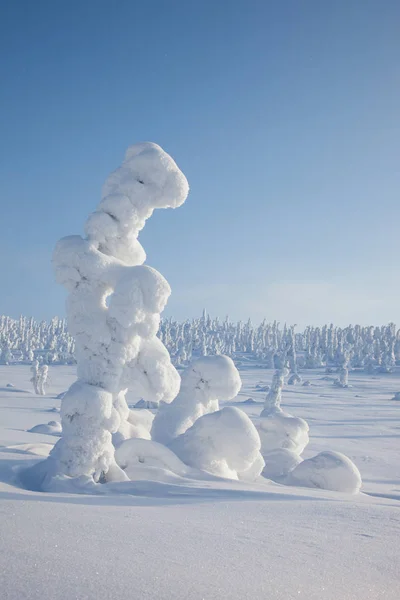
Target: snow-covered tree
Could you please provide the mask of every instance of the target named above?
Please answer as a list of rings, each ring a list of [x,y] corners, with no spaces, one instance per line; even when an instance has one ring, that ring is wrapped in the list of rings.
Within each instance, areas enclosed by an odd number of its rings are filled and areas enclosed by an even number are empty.
[[[32,375],[31,379],[29,380],[32,382],[35,394],[40,394],[39,389],[39,384],[40,370],[39,363],[36,359],[32,364],[31,368],[30,368]]]
[[[45,388],[47,383],[48,377],[48,366],[45,364],[40,366],[38,370],[37,377],[37,393],[40,395],[45,395]]]
[[[53,260],[57,281],[68,289],[67,310],[70,333],[75,337],[78,380],[74,383],[63,398],[61,407],[62,437],[51,453],[49,473],[77,478],[83,476],[95,482],[100,480],[127,479],[115,461],[112,434],[121,430],[122,434],[130,416],[124,396],[128,387],[133,386],[141,389],[143,397],[170,402],[179,390],[179,376],[170,361],[168,351],[156,336],[162,311],[171,292],[167,282],[155,269],[143,265],[146,255],[137,238],[146,221],[156,208],[179,207],[188,195],[188,182],[171,157],[155,144],[141,143],[127,149],[123,165],[109,176],[103,188],[102,199],[96,211],[89,216],[85,227],[86,237],[70,236],[59,241],[54,252]]]

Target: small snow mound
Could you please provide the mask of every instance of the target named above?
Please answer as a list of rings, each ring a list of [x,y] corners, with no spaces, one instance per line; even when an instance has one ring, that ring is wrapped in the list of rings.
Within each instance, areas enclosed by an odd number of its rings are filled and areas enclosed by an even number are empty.
[[[303,382],[302,386],[307,387],[311,386],[312,385],[311,381],[307,380]]]
[[[263,470],[262,475],[266,478],[274,480],[286,476],[298,466],[302,461],[301,457],[296,453],[291,450],[284,448],[280,448],[264,454],[263,457],[265,462],[265,466]]]
[[[182,461],[188,465],[220,477],[235,479],[254,480],[259,476],[264,466],[264,461],[260,453],[260,439],[256,429],[249,417],[240,409],[233,407],[225,407],[218,411],[204,415],[200,418],[183,434],[172,441],[169,446]]]
[[[400,401],[400,392],[395,392],[393,397],[392,400],[399,401]]]
[[[257,403],[253,398],[249,397],[249,398],[243,401],[242,400],[242,404],[250,405],[253,404],[257,404]]]
[[[7,388],[14,388],[15,386],[14,384],[8,383],[6,385]]]
[[[116,462],[124,471],[130,480],[137,478],[137,469],[142,466],[151,467],[157,467],[183,476],[187,474],[188,470],[187,466],[169,449],[161,444],[150,440],[140,439],[130,439],[125,441],[116,449],[115,456]]]
[[[60,435],[62,431],[61,423],[55,421],[51,421],[46,424],[40,424],[35,426],[28,430],[28,432],[33,433],[53,435]]]
[[[315,456],[300,463],[288,476],[285,482],[290,485],[323,489],[353,494],[359,493],[362,483],[361,476],[355,464],[347,457],[339,452],[329,451],[319,453]]]

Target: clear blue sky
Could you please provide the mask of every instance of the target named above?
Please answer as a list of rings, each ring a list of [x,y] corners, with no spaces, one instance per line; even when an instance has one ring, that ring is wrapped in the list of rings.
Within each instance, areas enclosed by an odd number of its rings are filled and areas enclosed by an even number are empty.
[[[16,0],[0,4],[0,191],[1,213],[0,258],[0,313],[17,316],[21,313],[41,318],[64,313],[65,291],[54,283],[50,262],[53,246],[61,236],[82,232],[86,216],[99,203],[101,186],[108,173],[120,164],[126,146],[144,140],[158,142],[173,156],[190,181],[191,192],[186,204],[178,210],[157,211],[140,235],[150,263],[169,280],[173,291],[166,313],[181,318],[198,315],[204,305],[213,314],[258,321],[264,318],[298,323],[334,321],[339,323],[400,321],[399,231],[400,227],[400,3],[396,0],[219,0]]]

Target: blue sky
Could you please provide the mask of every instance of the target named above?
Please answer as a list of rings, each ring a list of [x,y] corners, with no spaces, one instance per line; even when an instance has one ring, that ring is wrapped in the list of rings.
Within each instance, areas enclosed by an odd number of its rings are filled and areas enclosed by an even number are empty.
[[[43,318],[64,313],[65,291],[54,282],[50,261],[55,242],[62,236],[82,232],[84,221],[100,200],[100,188],[108,173],[120,164],[126,146],[144,140],[159,142],[175,159],[192,186],[186,205],[175,211],[156,211],[140,236],[150,263],[168,279],[173,291],[166,313],[182,319],[198,315],[204,306],[215,315],[260,321],[263,317],[300,324],[333,321],[340,324],[400,321],[399,233],[400,223],[400,67],[400,4],[395,0],[298,1],[234,0],[227,1],[95,0],[18,0],[0,5],[0,191],[1,213],[0,258],[0,313],[17,316],[21,313]]]

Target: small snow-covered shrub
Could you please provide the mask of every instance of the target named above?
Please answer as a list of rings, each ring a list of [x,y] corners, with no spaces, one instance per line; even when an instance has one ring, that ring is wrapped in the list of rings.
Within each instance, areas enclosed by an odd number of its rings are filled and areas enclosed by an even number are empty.
[[[287,484],[305,487],[310,487],[354,494],[360,491],[362,483],[361,476],[355,464],[348,457],[338,452],[324,451],[309,459],[302,461],[295,469],[290,472],[285,481]]]
[[[236,396],[241,386],[241,379],[233,361],[228,357],[219,354],[218,356],[204,356],[192,362],[183,372],[181,376],[181,387],[178,395],[171,404],[161,406],[154,419],[151,434],[153,440],[166,444],[190,428],[199,417],[219,410],[219,400],[229,400]]]
[[[187,474],[188,468],[171,450],[163,445],[153,441],[137,438],[139,439],[130,439],[125,441],[116,449],[115,454],[117,464],[122,468],[129,479],[134,479],[138,477],[138,470],[141,466],[152,467],[156,467],[160,469],[168,470],[176,474],[183,476]]]
[[[244,412],[234,407],[225,407],[220,410],[205,415],[197,419],[189,429],[170,443],[169,447],[185,464],[221,477],[232,479],[255,480],[260,474],[264,466],[264,461],[260,453],[260,439],[256,429],[252,422]]]
[[[51,421],[46,424],[40,424],[33,427],[29,430],[28,429],[29,433],[35,433],[53,435],[57,435],[61,434],[62,430],[61,424],[55,421]]]

